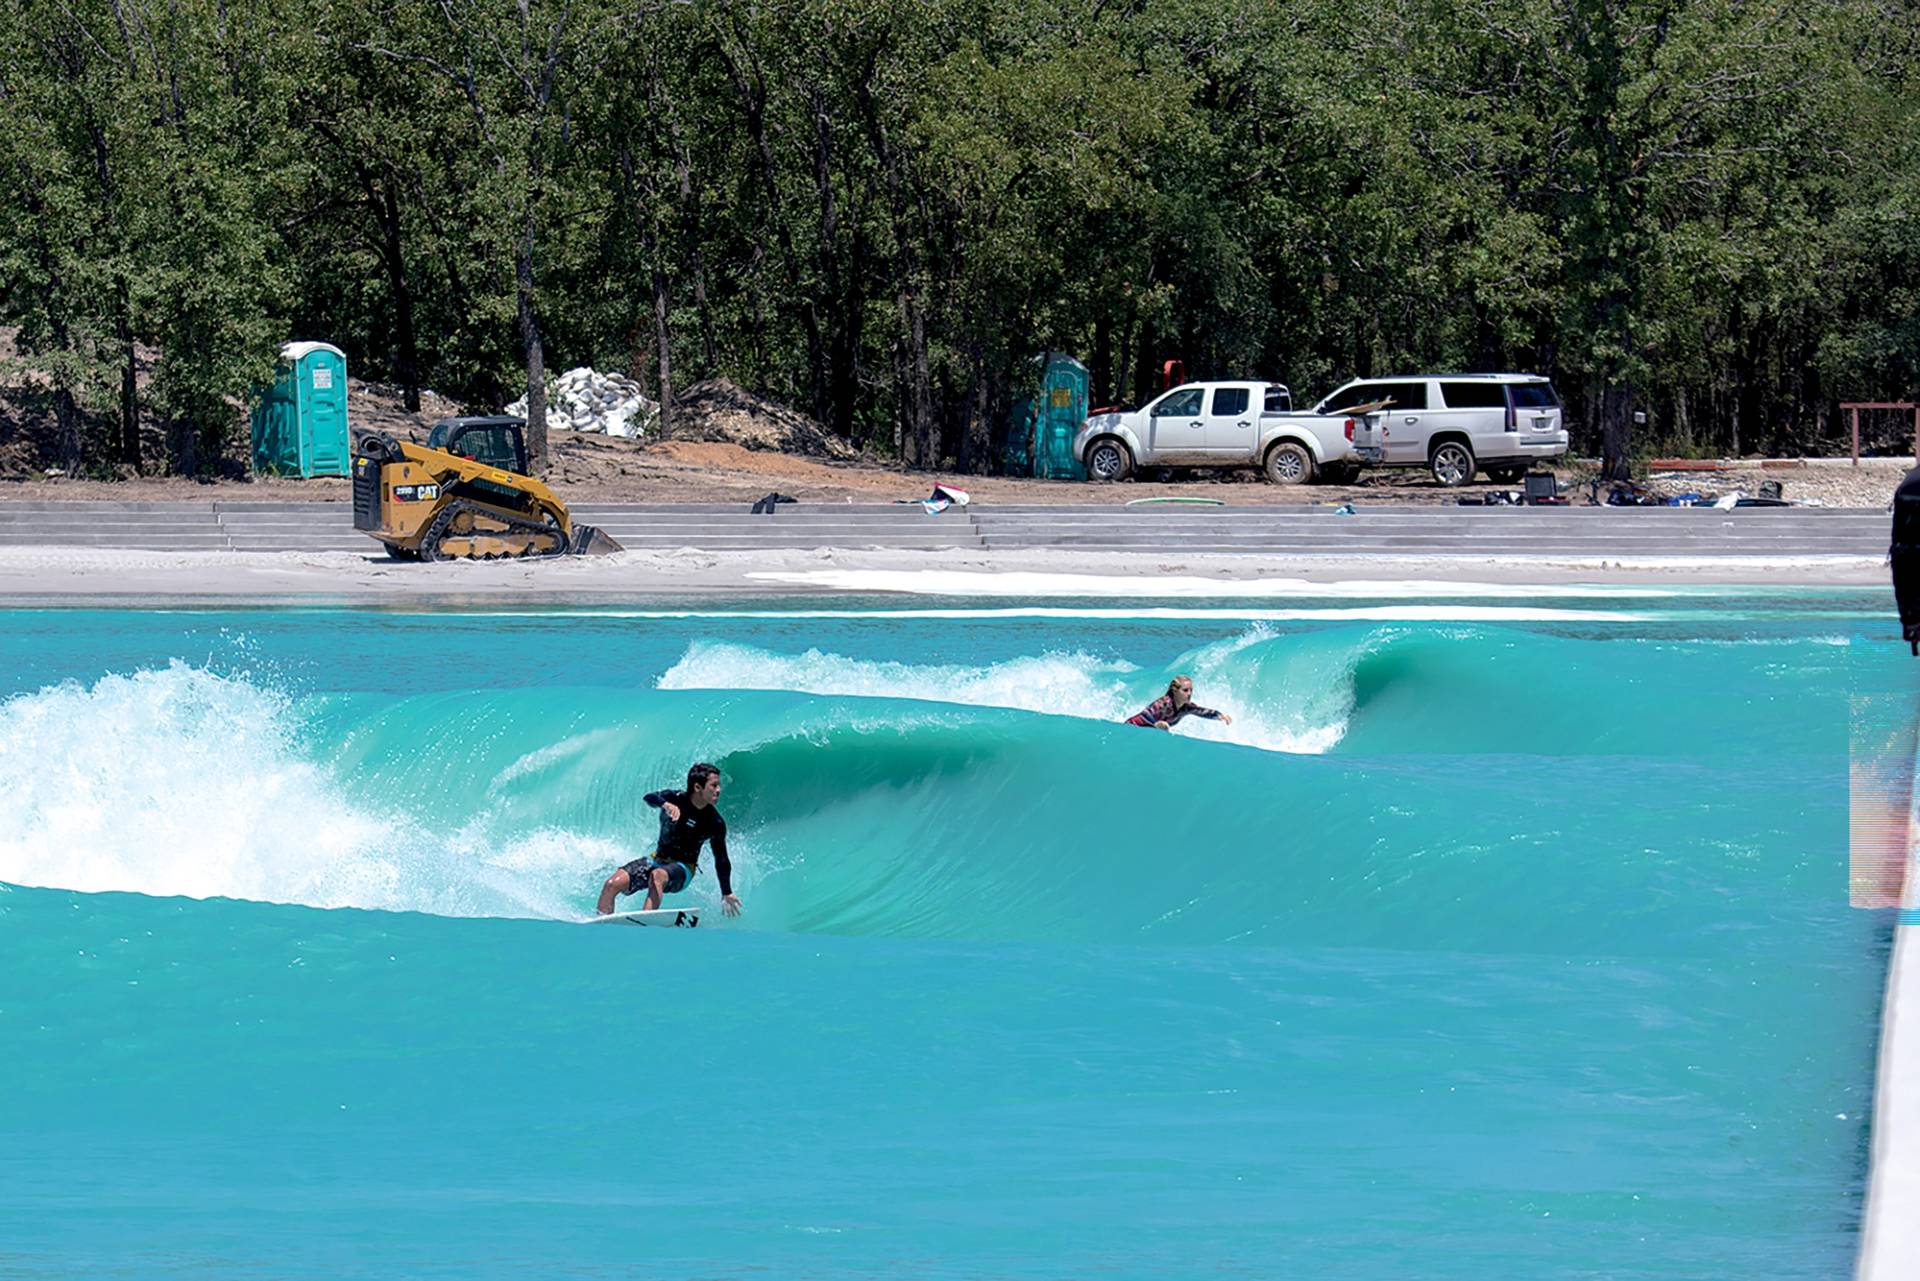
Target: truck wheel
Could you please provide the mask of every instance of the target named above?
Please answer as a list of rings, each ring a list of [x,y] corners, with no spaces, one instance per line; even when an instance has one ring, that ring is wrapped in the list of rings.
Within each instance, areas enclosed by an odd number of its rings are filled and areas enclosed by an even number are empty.
[[[1498,484],[1509,485],[1516,483],[1526,474],[1527,468],[1526,464],[1502,466],[1489,466],[1486,470],[1487,474],[1491,480]]]
[[[1100,482],[1117,482],[1125,480],[1132,471],[1133,463],[1130,455],[1124,446],[1116,440],[1107,439],[1097,442],[1089,452],[1086,462],[1089,479]]]
[[[1270,481],[1278,485],[1292,485],[1309,483],[1314,477],[1315,466],[1309,451],[1299,443],[1290,441],[1278,444],[1268,452],[1265,462],[1265,472]]]
[[[1430,470],[1435,480],[1443,486],[1456,487],[1470,483],[1476,468],[1475,458],[1469,446],[1459,441],[1446,441],[1435,448],[1430,458]]]

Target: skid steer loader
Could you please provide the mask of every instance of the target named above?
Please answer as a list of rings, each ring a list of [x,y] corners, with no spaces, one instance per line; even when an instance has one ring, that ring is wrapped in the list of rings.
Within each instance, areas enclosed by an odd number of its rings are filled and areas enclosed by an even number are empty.
[[[572,522],[565,504],[543,482],[529,476],[521,418],[450,418],[434,425],[426,447],[382,433],[363,436],[353,458],[352,485],[355,527],[381,541],[395,558],[437,561],[464,558],[493,559],[607,553],[621,550],[619,544],[598,529]]]

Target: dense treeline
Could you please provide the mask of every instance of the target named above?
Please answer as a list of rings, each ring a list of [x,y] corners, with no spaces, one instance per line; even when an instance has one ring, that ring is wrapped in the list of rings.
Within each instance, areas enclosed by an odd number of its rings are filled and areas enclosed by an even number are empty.
[[[1835,402],[1920,392],[1920,10],[1905,0],[656,0],[437,0],[0,0],[0,316],[45,382],[68,465],[196,468],[236,425],[235,407],[289,336],[337,342],[357,374],[496,406],[542,387],[542,370],[586,363],[636,373],[671,406],[673,387],[720,374],[806,409],[851,438],[913,464],[989,468],[995,426],[1040,350],[1071,350],[1091,366],[1096,403],[1143,396],[1172,356],[1194,376],[1275,375],[1308,399],[1350,376],[1418,369],[1535,369],[1556,378],[1587,448],[1614,447],[1637,410],[1665,448],[1796,451],[1838,437]],[[142,422],[164,427],[167,458],[139,457]]]

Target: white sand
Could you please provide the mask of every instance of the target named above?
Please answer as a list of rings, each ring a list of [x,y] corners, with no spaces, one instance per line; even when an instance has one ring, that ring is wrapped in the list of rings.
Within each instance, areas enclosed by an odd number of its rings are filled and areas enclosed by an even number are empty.
[[[1528,587],[1587,585],[1601,590],[1554,594],[1606,595],[1621,587],[1658,587],[1690,595],[1712,585],[1887,587],[1887,571],[1880,557],[1721,557],[1395,556],[1305,557],[1147,554],[1056,549],[1006,551],[942,550],[629,551],[606,557],[531,562],[412,564],[352,552],[176,552],[74,548],[0,548],[0,595],[17,605],[31,598],[119,597],[358,598],[529,597],[598,599],[711,593],[774,596],[850,592],[1012,597],[1282,597],[1292,595],[1364,597],[1526,596]]]

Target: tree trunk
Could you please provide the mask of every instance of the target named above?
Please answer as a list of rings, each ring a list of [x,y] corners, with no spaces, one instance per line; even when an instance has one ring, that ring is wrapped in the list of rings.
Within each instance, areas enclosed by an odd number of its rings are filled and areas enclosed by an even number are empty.
[[[1103,315],[1095,318],[1090,368],[1089,408],[1101,407],[1111,403],[1109,395],[1112,379],[1112,325],[1109,318]]]
[[[711,376],[718,366],[717,346],[708,298],[701,238],[703,232],[698,199],[692,184],[686,151],[680,142],[677,122],[669,115],[668,124],[674,147],[676,175],[680,192],[682,233],[690,245],[688,264],[700,337],[704,376]]]
[[[673,101],[653,62],[648,63],[648,96],[656,115],[665,123],[669,151],[673,162],[678,192],[678,201],[669,230],[675,243],[687,245],[686,267],[690,280],[700,341],[700,368],[709,377],[718,367],[717,347],[707,293],[702,237],[705,233],[699,196],[691,179],[691,164]],[[622,153],[631,184],[630,160]]]
[[[671,428],[674,397],[671,367],[668,292],[666,276],[659,265],[656,252],[656,262],[652,270],[653,310],[658,352],[659,428],[663,434]]]
[[[56,389],[54,396],[56,427],[56,452],[60,467],[69,476],[77,474],[81,463],[80,414],[72,392],[63,386]]]
[[[191,421],[184,422],[169,414],[164,423],[165,433],[168,440],[174,474],[181,476],[192,476],[198,473],[199,464],[198,431]]]
[[[1630,481],[1630,456],[1635,396],[1632,387],[1610,384],[1601,392],[1602,482]]]
[[[917,453],[932,429],[931,380],[925,328],[925,310],[919,287],[920,267],[897,155],[866,77],[856,86],[856,95],[885,180],[894,241],[893,265],[899,337],[896,341],[896,440],[913,439]]]
[[[381,191],[376,211],[381,223],[383,251],[382,255],[395,308],[395,337],[394,368],[395,378],[402,390],[404,407],[412,414],[420,411],[420,395],[417,346],[412,297],[406,274],[398,204],[390,182]]]
[[[785,261],[789,296],[798,303],[807,349],[810,413],[823,423],[830,416],[822,328],[815,300],[803,287],[797,254],[784,215],[775,162],[765,122],[765,88],[757,68],[743,69],[722,41],[721,52],[742,103],[747,128],[767,196],[767,217]]]
[[[530,468],[535,475],[544,474],[547,466],[548,444],[543,342],[535,307],[534,288],[534,213],[530,202],[516,256],[516,288],[518,311],[518,326],[523,345],[527,382],[527,444]]]
[[[130,290],[126,280],[117,281],[115,317],[115,334],[121,350],[119,405],[119,453],[121,463],[132,468],[136,475],[142,474],[137,375],[137,355],[132,331]]]
[[[1160,389],[1153,361],[1154,348],[1157,337],[1152,321],[1146,321],[1141,324],[1135,358],[1136,366],[1134,375],[1137,403],[1144,404],[1158,394]]]
[[[976,344],[972,360],[973,381],[980,390],[979,395],[964,427],[967,436],[969,453],[990,458],[996,455],[995,445],[1005,443],[995,441],[993,428],[996,421],[1004,417],[1005,405],[1004,387],[998,374],[987,368],[984,353]]]

